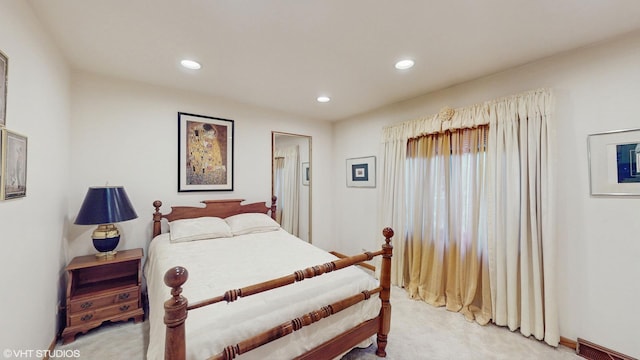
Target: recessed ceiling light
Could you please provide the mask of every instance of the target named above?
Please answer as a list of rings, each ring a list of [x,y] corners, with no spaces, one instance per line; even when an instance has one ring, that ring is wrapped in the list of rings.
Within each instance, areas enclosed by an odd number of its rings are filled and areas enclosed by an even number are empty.
[[[195,70],[197,70],[201,68],[201,64],[195,61],[186,59],[180,62],[182,66],[188,69]]]
[[[410,68],[414,66],[414,61],[410,59],[406,59],[396,62],[395,67],[395,68],[401,70],[405,70]]]
[[[327,96],[319,96],[318,98],[317,96],[317,101],[321,103],[325,103],[330,101],[331,99]]]

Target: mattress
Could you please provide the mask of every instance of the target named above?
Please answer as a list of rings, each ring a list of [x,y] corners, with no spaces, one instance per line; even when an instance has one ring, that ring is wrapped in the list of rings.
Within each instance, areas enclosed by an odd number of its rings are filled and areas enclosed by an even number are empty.
[[[175,266],[183,266],[189,271],[189,278],[183,287],[182,295],[191,303],[221,295],[226,291],[285,276],[308,267],[334,261],[336,257],[299,239],[281,229],[274,231],[170,244],[168,233],[157,236],[150,244],[144,271],[148,288],[150,332],[147,360],[164,359],[165,326],[163,322],[164,311],[163,304],[170,296],[170,290],[163,282],[164,272]],[[266,292],[240,299],[232,303],[220,303],[189,311],[186,323],[187,359],[201,360],[221,352],[224,348],[295,318],[347,297],[378,286],[378,281],[358,267],[354,266]],[[380,309],[379,297],[375,295],[369,299],[243,355],[236,359],[290,359],[315,347],[364,321],[376,317]]]

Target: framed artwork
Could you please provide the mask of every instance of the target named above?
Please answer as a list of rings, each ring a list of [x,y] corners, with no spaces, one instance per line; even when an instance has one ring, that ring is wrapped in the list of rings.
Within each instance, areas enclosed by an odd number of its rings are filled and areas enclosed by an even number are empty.
[[[590,194],[596,196],[603,195],[640,196],[640,129],[629,129],[592,134],[588,136],[588,149],[590,184]]]
[[[347,187],[370,187],[375,188],[376,184],[376,159],[374,155],[369,157],[353,158],[346,160],[347,183]]]
[[[234,121],[225,119],[178,112],[178,143],[179,147],[178,162],[178,192],[201,191],[233,191],[233,155]]]
[[[302,184],[307,186],[309,185],[310,177],[310,171],[309,162],[303,162],[302,165]]]
[[[0,131],[0,200],[4,200],[4,173],[5,163],[4,140],[4,132],[1,128]]]
[[[18,134],[4,129],[2,132],[2,184],[3,200],[12,199],[26,196],[27,174],[27,137]]]
[[[6,126],[6,113],[7,95],[8,73],[8,58],[5,54],[0,51],[0,128]]]

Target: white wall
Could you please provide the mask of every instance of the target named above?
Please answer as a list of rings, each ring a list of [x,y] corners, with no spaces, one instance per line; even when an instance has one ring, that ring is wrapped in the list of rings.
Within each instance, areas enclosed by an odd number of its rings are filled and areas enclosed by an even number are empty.
[[[328,172],[330,168],[331,124],[310,121],[225,100],[86,73],[73,73],[72,82],[71,179],[70,210],[68,226],[70,230],[70,248],[69,257],[94,252],[90,238],[93,227],[72,225],[88,187],[108,184],[124,186],[138,214],[138,219],[118,224],[122,234],[119,249],[142,247],[146,250],[151,234],[153,200],[161,200],[164,204],[162,212],[170,212],[170,205],[197,205],[199,201],[207,199],[243,198],[250,202],[271,202],[271,131],[277,131],[310,135],[313,142],[313,163],[320,172]],[[177,192],[177,115],[179,111],[235,120],[234,192]],[[330,205],[330,177],[313,179],[313,243],[328,250],[332,247]]]
[[[62,289],[60,284],[65,261],[60,255],[65,244],[65,217],[67,213],[68,172],[69,168],[69,72],[65,62],[24,1],[0,1],[0,48],[9,58],[7,113],[6,128],[28,136],[27,169],[27,197],[0,203],[0,242],[2,246],[2,259],[3,275],[0,281],[2,292],[0,310],[0,350],[46,350],[56,335],[56,310]]]
[[[380,237],[376,217],[377,191],[345,187],[344,158],[378,154],[382,127],[438,112],[444,106],[461,107],[542,87],[554,88],[557,101],[555,114],[557,151],[555,166],[557,181],[558,293],[561,335],[570,339],[583,338],[635,357],[640,357],[638,300],[640,296],[640,250],[638,213],[640,209],[640,197],[591,197],[589,193],[589,178],[586,140],[588,134],[617,129],[640,128],[638,105],[640,91],[640,35],[637,31],[617,40],[545,59],[517,68],[456,86],[337,123],[334,129],[334,172],[335,230],[342,250],[348,253],[364,248],[377,247]]]

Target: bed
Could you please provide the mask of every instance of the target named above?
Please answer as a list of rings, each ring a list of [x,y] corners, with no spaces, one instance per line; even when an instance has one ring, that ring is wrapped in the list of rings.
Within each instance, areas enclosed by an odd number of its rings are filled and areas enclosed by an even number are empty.
[[[391,228],[382,230],[385,241],[380,251],[365,253],[351,257],[339,258],[299,239],[281,229],[268,213],[275,214],[275,197],[270,207],[262,203],[242,204],[243,200],[206,200],[203,206],[173,207],[167,215],[160,212],[161,201],[154,201],[153,235],[144,269],[148,289],[150,331],[147,359],[189,360],[194,359],[328,359],[339,358],[354,347],[367,346],[376,338],[378,356],[384,357],[391,316],[390,294]],[[382,257],[379,281],[357,265],[377,256]]]

